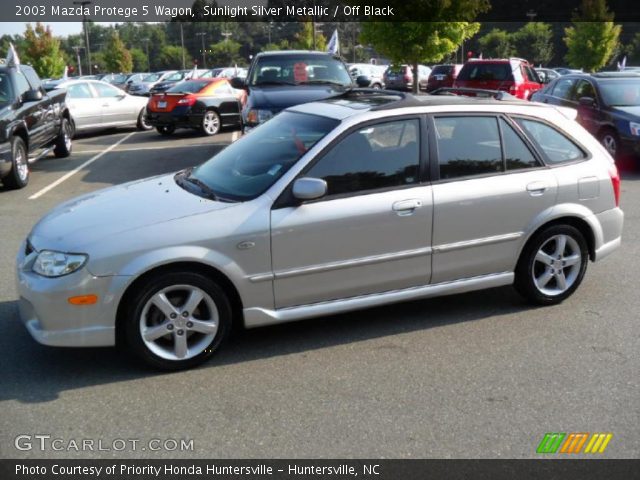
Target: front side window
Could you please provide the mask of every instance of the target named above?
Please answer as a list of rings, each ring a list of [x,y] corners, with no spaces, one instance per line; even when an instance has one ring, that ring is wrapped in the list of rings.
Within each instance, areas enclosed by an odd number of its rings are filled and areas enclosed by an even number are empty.
[[[440,175],[440,179],[446,179],[494,173],[503,171],[503,164],[497,118],[474,116],[472,117],[439,117],[435,118],[436,135]]]
[[[339,121],[325,117],[285,111],[281,113],[224,149],[205,163],[197,167],[181,180],[176,176],[176,181],[188,188],[189,178],[192,177],[214,195],[221,198],[239,201],[250,200],[260,195],[275,183],[305,153],[337,126]]]
[[[563,99],[569,99],[572,93],[575,80],[571,79],[560,78],[555,84],[553,88],[552,95],[555,97]]]
[[[593,85],[589,81],[583,80],[579,80],[576,86],[574,97],[576,101],[583,97],[589,97],[595,99],[596,97],[595,91]]]
[[[25,94],[31,88],[26,78],[22,72],[18,71],[16,71],[15,75],[17,91],[18,96],[21,96]]]
[[[586,157],[585,153],[572,141],[563,134],[546,124],[538,121],[520,118],[516,120],[524,131],[545,154],[550,163],[555,164],[582,159]]]
[[[92,93],[89,87],[86,83],[75,83],[67,87],[67,93],[70,98],[92,98]]]
[[[117,97],[122,95],[122,91],[117,88],[103,83],[96,82],[92,84],[96,91],[99,97],[106,98],[113,97]]]
[[[416,184],[419,180],[419,121],[415,119],[390,122],[366,127],[352,133],[343,139],[327,154],[323,157],[307,172],[306,176],[325,179],[328,186],[328,195],[336,195],[370,191],[385,188]]]

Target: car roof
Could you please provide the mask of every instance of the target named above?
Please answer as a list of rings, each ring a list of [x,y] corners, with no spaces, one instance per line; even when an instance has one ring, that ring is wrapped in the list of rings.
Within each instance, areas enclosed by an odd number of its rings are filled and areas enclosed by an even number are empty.
[[[418,96],[382,90],[374,93],[354,89],[343,94],[323,100],[294,106],[287,109],[289,111],[318,115],[340,120],[365,112],[385,110],[395,110],[408,107],[424,107],[454,105],[458,106],[465,105],[475,105],[496,106],[500,105],[535,106],[539,107],[540,105],[513,97],[508,99],[498,100],[491,98],[472,97],[461,95],[422,95]]]
[[[310,50],[276,50],[272,51],[267,51],[258,53],[257,56],[261,57],[266,56],[294,55],[299,55],[303,54],[306,55],[329,56],[333,57],[334,56],[331,52],[326,52]]]

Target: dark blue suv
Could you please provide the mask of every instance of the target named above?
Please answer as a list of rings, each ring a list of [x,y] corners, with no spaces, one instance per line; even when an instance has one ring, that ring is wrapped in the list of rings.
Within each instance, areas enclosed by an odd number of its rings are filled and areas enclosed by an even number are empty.
[[[271,51],[257,54],[249,69],[246,79],[235,78],[230,81],[234,88],[245,88],[248,94],[246,105],[243,110],[243,131],[247,131],[266,121],[284,109],[295,105],[324,99],[337,95],[354,86],[353,82],[344,63],[337,57],[327,52],[303,51]]]
[[[628,152],[640,157],[640,74],[629,72],[604,72],[592,75],[582,74],[568,74],[560,77],[532,96],[533,101],[575,108],[578,112],[578,121],[591,133],[598,138],[613,157],[622,152]]]

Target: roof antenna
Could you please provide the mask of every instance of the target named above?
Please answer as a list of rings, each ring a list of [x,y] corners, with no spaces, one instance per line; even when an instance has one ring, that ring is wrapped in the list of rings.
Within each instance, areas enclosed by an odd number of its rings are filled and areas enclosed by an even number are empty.
[[[20,65],[20,61],[16,51],[14,47],[13,43],[9,43],[9,48],[6,59],[6,64],[11,67],[16,67]]]

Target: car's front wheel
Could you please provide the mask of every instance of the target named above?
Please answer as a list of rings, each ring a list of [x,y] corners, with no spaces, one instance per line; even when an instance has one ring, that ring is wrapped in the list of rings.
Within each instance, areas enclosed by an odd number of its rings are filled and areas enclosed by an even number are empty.
[[[515,289],[534,304],[548,305],[560,303],[571,295],[578,287],[582,281],[586,270],[589,256],[587,243],[581,232],[573,226],[567,225],[552,225],[538,233],[529,241],[522,254],[515,272]]]
[[[28,184],[29,178],[28,151],[22,138],[18,136],[12,137],[10,142],[11,150],[11,157],[12,165],[11,170],[7,176],[3,180],[4,184],[11,189],[18,189],[23,188]]]
[[[166,370],[176,370],[193,367],[205,361],[218,350],[228,335],[231,328],[232,312],[228,298],[223,289],[209,278],[201,274],[192,272],[173,272],[154,276],[137,290],[127,305],[125,332],[127,343],[139,357],[149,365]]]
[[[210,136],[217,134],[220,130],[221,124],[220,117],[216,111],[212,110],[207,110],[204,115],[202,120],[201,129],[204,134]]]

